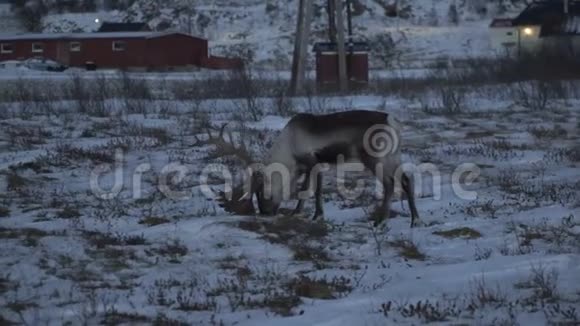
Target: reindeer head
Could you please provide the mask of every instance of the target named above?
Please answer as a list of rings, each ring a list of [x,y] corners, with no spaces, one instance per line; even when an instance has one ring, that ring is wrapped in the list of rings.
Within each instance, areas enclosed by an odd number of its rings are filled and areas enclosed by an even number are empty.
[[[218,194],[217,200],[220,206],[227,212],[238,215],[255,215],[255,210],[252,197],[256,195],[259,213],[263,215],[275,215],[280,204],[265,195],[264,187],[266,183],[263,172],[259,164],[254,164],[254,160],[252,155],[243,141],[244,137],[240,137],[241,141],[237,145],[231,133],[224,135],[224,131],[227,124],[223,124],[220,128],[206,127],[207,139],[202,140],[196,136],[196,141],[195,146],[203,146],[210,145],[215,148],[208,155],[212,158],[230,156],[234,156],[248,166],[245,177],[242,183],[232,186],[232,190],[225,192],[223,191]]]
[[[252,183],[250,196],[256,195],[259,210],[260,214],[265,215],[271,216],[276,214],[280,205],[280,201],[276,201],[274,197],[269,195],[265,187],[267,187],[267,182],[271,182],[264,175],[263,171],[259,170],[252,173],[250,179]]]
[[[271,198],[266,198],[264,188],[265,182],[263,172],[259,170],[250,170],[243,183],[233,186],[230,193],[220,192],[218,199],[221,207],[228,212],[239,215],[251,215],[255,214],[255,208],[253,202],[253,197],[256,196],[258,206],[258,210],[261,215],[266,215],[270,216],[276,214],[280,203],[275,201]]]

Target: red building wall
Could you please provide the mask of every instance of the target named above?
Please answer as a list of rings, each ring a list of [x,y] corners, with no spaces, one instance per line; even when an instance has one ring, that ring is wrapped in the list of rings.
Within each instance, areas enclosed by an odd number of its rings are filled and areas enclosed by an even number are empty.
[[[13,53],[7,54],[0,54],[0,61],[7,60],[22,60],[36,56],[41,56],[69,66],[84,66],[87,61],[92,61],[100,68],[124,68],[139,67],[153,69],[191,65],[202,66],[208,57],[208,41],[203,39],[177,33],[151,37],[127,38],[102,38],[102,34],[95,38],[78,38],[70,37],[58,40],[28,40],[4,41],[0,39],[0,43],[10,43],[13,47]],[[126,43],[125,51],[113,51],[113,41],[122,41]],[[44,53],[32,53],[32,43],[44,43]],[[76,52],[69,51],[71,42],[78,42],[82,45],[80,51]]]
[[[84,66],[87,61],[94,62],[100,68],[117,68],[146,67],[146,60],[145,60],[147,45],[146,39],[142,38],[95,38],[97,39],[66,40],[67,45],[76,41],[81,43],[81,52],[70,52],[70,57],[68,65],[73,66]],[[113,51],[113,42],[121,41],[126,43],[125,51]]]
[[[317,82],[322,84],[327,83],[338,83],[339,78],[338,69],[338,54],[334,53],[324,54],[320,53],[316,55],[316,74]],[[347,69],[347,76],[350,81],[361,82],[368,82],[368,53],[355,53],[353,54],[347,53],[346,57]]]
[[[40,56],[54,60],[56,59],[57,53],[57,49],[58,41],[56,40],[32,41],[28,40],[8,41],[4,41],[0,40],[0,43],[6,43],[11,44],[13,49],[12,53],[0,53],[0,61],[11,60],[22,60],[37,56]],[[42,43],[44,46],[43,53],[32,53],[32,43]]]
[[[208,41],[206,40],[179,34],[172,34],[165,36],[147,39],[147,47],[146,51],[147,62],[147,66],[153,68],[160,68],[174,66],[181,66],[190,65],[201,66],[203,61],[208,55]]]

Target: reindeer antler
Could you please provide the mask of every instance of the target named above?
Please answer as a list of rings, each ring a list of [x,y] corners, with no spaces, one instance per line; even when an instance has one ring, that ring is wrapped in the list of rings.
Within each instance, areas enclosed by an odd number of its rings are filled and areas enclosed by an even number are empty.
[[[212,126],[207,126],[205,129],[208,139],[202,140],[196,134],[194,146],[205,146],[210,145],[215,147],[209,154],[208,158],[213,159],[229,156],[234,156],[241,160],[244,164],[249,165],[254,162],[253,156],[242,139],[237,146],[231,131],[224,135],[228,123],[223,123],[219,128]],[[253,215],[255,212],[252,196],[247,196],[244,185],[239,183],[229,192],[220,191],[216,199],[219,205],[227,212],[238,215]]]
[[[228,156],[234,156],[238,158],[243,162],[248,165],[254,162],[252,155],[242,139],[237,146],[231,132],[227,133],[227,140],[224,136],[225,129],[228,123],[224,123],[218,128],[210,126],[206,127],[207,140],[202,140],[196,135],[194,136],[196,140],[194,146],[214,145],[215,149],[209,154],[209,158],[216,158]],[[212,135],[212,131],[217,131],[217,136]]]

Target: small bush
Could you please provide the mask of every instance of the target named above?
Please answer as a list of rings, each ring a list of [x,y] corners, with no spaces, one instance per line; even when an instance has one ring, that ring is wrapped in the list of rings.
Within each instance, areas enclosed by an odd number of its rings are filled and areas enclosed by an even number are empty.
[[[554,128],[536,127],[532,127],[528,128],[528,132],[532,134],[536,139],[549,139],[566,138],[567,134],[567,131],[557,124]]]
[[[565,154],[568,159],[572,162],[580,162],[580,145],[577,145],[573,147],[566,150]]]
[[[114,310],[112,311],[106,311],[102,320],[101,325],[114,325],[127,324],[131,325],[136,324],[146,324],[151,322],[150,318],[146,316],[135,313],[125,313]]]
[[[536,80],[534,81],[516,83],[513,92],[517,102],[524,107],[534,111],[545,111],[550,103],[556,96],[550,82],[541,80]]]
[[[20,191],[22,190],[28,185],[29,181],[23,177],[19,175],[16,171],[12,170],[10,171],[9,171],[6,177],[7,186],[7,190],[10,191]]]
[[[548,324],[557,325],[576,325],[580,324],[580,315],[577,309],[574,305],[570,305],[566,306],[555,303],[557,304],[548,305],[544,311],[546,316],[548,320]]]
[[[316,279],[306,276],[302,276],[291,281],[288,285],[294,292],[297,296],[318,299],[336,299],[344,296],[351,292],[353,288],[350,279],[343,277],[335,277],[329,280],[325,277]]]
[[[493,252],[494,251],[490,248],[483,248],[476,247],[476,249],[474,255],[474,259],[477,261],[486,260],[490,258]]]
[[[463,112],[465,107],[465,90],[449,87],[443,87],[439,89],[439,99],[441,108],[444,113],[449,115],[458,114]]]
[[[455,302],[443,303],[438,302],[432,303],[427,300],[425,302],[419,301],[415,303],[395,304],[391,301],[382,304],[379,311],[386,317],[388,317],[395,311],[405,318],[417,318],[426,323],[443,322],[448,321],[452,317],[456,317],[460,316],[462,311],[460,307],[457,306]],[[394,306],[397,306],[394,311]]]
[[[70,206],[65,206],[58,214],[57,216],[60,218],[67,219],[73,219],[81,217],[81,214],[78,209],[75,208]]]
[[[102,233],[94,231],[86,231],[84,234],[89,243],[99,249],[105,248],[107,246],[135,246],[148,244],[143,235],[139,235],[133,236],[117,234],[107,233]]]
[[[239,117],[243,119],[248,117],[253,121],[259,121],[264,115],[264,111],[260,102],[259,95],[260,97],[259,85],[255,78],[253,71],[249,68],[244,68],[234,71],[230,74],[231,82],[238,86],[237,88],[242,101],[235,101],[234,105],[238,106],[238,111],[240,112]]]
[[[175,239],[172,241],[164,244],[158,248],[153,251],[160,255],[165,256],[170,258],[170,262],[175,262],[175,263],[179,262],[178,258],[182,257],[188,254],[188,248],[182,243],[177,239]]]
[[[471,294],[469,306],[469,310],[475,310],[476,308],[483,307],[489,305],[496,305],[496,306],[505,304],[507,301],[507,296],[502,290],[498,283],[494,288],[488,285],[483,275],[482,277],[474,279],[471,283]]]
[[[323,247],[311,245],[303,243],[292,243],[290,246],[294,253],[294,259],[298,261],[311,261],[315,263],[327,262],[331,261],[330,257]]]
[[[70,167],[75,164],[73,163],[87,161],[97,164],[107,163],[112,164],[115,160],[114,153],[104,148],[88,148],[75,147],[69,144],[57,144],[57,145],[54,151],[49,151],[44,155],[40,156],[35,160],[38,165],[46,165],[58,167]]]
[[[553,269],[549,271],[542,265],[532,265],[531,270],[531,274],[529,280],[529,284],[534,290],[536,297],[542,300],[555,301],[559,298],[558,289],[558,279],[559,275],[557,270]]]
[[[0,206],[0,217],[9,217],[11,213],[11,212],[10,208],[4,206]]]
[[[147,217],[145,217],[139,221],[139,224],[145,225],[150,227],[159,225],[164,224],[166,224],[172,222],[168,219],[163,217],[149,216]]]

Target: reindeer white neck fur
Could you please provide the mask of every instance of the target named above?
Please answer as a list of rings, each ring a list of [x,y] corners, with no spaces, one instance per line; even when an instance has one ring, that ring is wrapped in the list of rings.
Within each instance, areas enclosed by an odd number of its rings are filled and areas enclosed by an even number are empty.
[[[375,225],[380,224],[389,215],[390,203],[396,181],[400,181],[403,189],[406,192],[412,216],[411,226],[415,225],[415,220],[419,218],[415,205],[412,183],[406,174],[400,169],[401,165],[400,137],[401,125],[392,115],[374,111],[355,110],[324,115],[298,114],[290,120],[274,143],[265,162],[266,170],[261,172],[262,178],[257,193],[261,213],[272,215],[276,213],[282,201],[289,199],[290,193],[294,192],[296,182],[302,174],[306,176],[302,190],[307,191],[313,182],[316,199],[315,218],[323,215],[321,190],[322,182],[322,174],[315,170],[319,164],[335,164],[343,162],[357,162],[373,172],[383,184],[384,192],[382,206],[375,218]],[[297,214],[303,207],[304,201],[301,197],[295,210]]]

